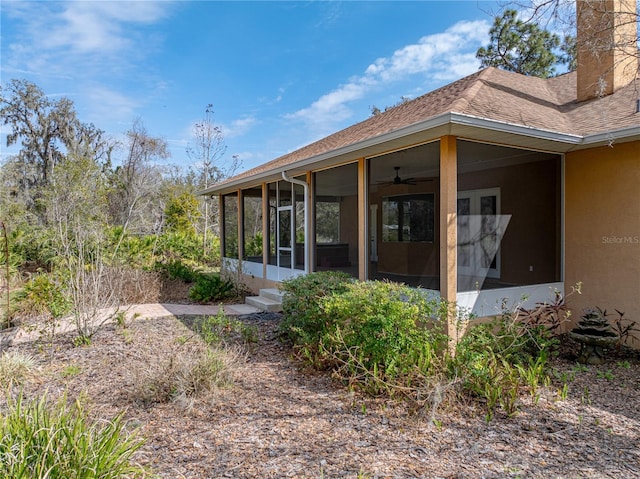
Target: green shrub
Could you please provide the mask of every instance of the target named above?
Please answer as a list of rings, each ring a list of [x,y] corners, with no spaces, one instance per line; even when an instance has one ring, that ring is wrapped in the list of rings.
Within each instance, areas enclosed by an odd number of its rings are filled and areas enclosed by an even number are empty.
[[[336,360],[351,381],[364,373],[369,374],[374,381],[392,382],[405,379],[417,374],[428,376],[435,374],[449,339],[442,333],[441,306],[437,300],[429,300],[422,291],[393,282],[366,281],[348,284],[346,292],[326,297],[322,302],[324,317],[332,319],[334,327],[321,338],[322,350],[328,354],[328,359]]]
[[[189,297],[195,301],[202,303],[206,303],[214,301],[219,301],[229,297],[233,294],[234,289],[234,285],[231,281],[221,279],[220,276],[211,274],[200,274],[197,278],[195,283],[189,291]]]
[[[127,433],[122,414],[112,420],[99,423],[88,423],[86,412],[78,401],[68,407],[65,397],[53,406],[48,406],[45,397],[39,401],[23,402],[22,397],[10,403],[8,412],[0,415],[0,477],[19,479],[67,478],[82,479],[107,479],[143,477],[145,470],[131,463],[132,456],[142,446],[143,441]]]
[[[187,283],[192,283],[196,281],[201,274],[199,271],[179,260],[172,260],[165,263],[156,263],[156,269],[160,270],[166,274],[169,279],[177,279]]]
[[[345,273],[337,271],[317,272],[284,281],[281,285],[281,289],[285,292],[282,305],[283,315],[280,325],[280,330],[282,334],[290,339],[295,344],[309,346],[318,344],[320,339],[330,326],[331,318],[327,318],[321,308],[321,300],[325,297],[333,294],[346,292],[348,284],[354,281],[352,277]]]
[[[60,279],[51,274],[40,274],[35,276],[25,284],[21,291],[16,294],[17,311],[24,314],[41,315],[45,315],[55,318],[60,318],[70,311],[71,305],[66,296]]]
[[[160,253],[163,258],[178,258],[183,260],[200,261],[203,259],[203,250],[202,239],[198,236],[194,234],[183,232],[164,232],[158,239],[158,248]]]
[[[157,237],[154,235],[130,235],[126,234],[122,237],[123,232],[121,227],[113,227],[110,232],[110,239],[111,249],[118,247],[116,257],[120,260],[133,267],[137,267],[149,269],[154,265],[157,242]]]

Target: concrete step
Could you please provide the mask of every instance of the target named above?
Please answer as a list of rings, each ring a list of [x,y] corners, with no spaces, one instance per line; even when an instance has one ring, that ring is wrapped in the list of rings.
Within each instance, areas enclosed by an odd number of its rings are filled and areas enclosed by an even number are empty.
[[[245,298],[245,303],[251,306],[255,307],[264,311],[273,312],[278,312],[282,311],[282,306],[281,302],[261,296],[252,296]]]
[[[265,289],[260,289],[259,294],[260,296],[282,303],[282,298],[283,300],[284,293],[279,290],[275,288],[263,288]]]

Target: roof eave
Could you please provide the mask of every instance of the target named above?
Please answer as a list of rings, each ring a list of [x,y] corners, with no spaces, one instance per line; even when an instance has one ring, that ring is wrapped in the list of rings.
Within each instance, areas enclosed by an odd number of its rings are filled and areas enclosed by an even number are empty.
[[[565,133],[453,112],[449,112],[367,139],[250,176],[229,181],[219,186],[215,185],[197,193],[203,195],[214,195],[230,193],[239,189],[256,186],[264,182],[279,180],[283,171],[292,177],[310,170],[353,161],[359,158],[377,156],[396,150],[435,140],[444,135],[453,135],[463,139],[488,142],[555,153],[561,153],[594,146],[598,144],[609,144],[613,141],[640,139],[640,126],[627,128],[585,136]],[[397,140],[403,140],[401,145]]]

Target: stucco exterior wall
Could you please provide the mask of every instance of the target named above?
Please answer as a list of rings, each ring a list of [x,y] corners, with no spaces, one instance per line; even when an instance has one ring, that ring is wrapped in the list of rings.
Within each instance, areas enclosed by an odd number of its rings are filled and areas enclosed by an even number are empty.
[[[584,308],[598,306],[612,312],[615,308],[626,313],[629,318],[640,321],[640,141],[569,153],[565,157],[565,254],[566,290],[577,282],[582,282],[582,295],[574,294],[567,299],[576,320]]]

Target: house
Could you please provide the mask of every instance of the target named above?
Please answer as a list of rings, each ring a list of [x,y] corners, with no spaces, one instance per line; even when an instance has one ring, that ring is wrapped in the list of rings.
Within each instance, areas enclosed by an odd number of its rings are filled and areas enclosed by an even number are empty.
[[[240,257],[245,280],[252,289],[272,287],[284,279],[312,271],[341,270],[363,280],[388,278],[426,289],[483,317],[498,313],[503,302],[530,305],[553,298],[554,291],[569,291],[575,283],[582,282],[582,294],[569,296],[569,306],[579,313],[585,307],[617,308],[640,321],[640,84],[638,69],[636,2],[625,0],[578,2],[578,71],[547,79],[533,78],[492,68],[484,69],[209,188],[202,193],[220,197],[222,251],[225,261],[234,262]]]

